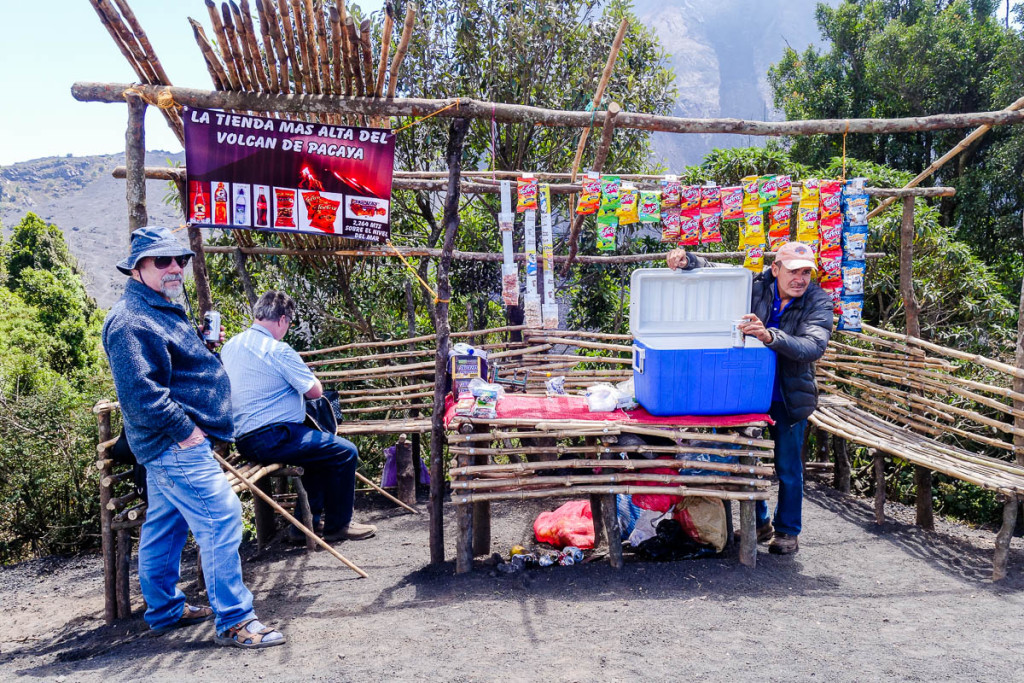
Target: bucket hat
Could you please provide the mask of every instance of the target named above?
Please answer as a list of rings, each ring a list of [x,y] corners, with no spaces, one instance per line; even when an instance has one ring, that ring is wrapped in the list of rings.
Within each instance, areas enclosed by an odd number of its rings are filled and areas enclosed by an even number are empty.
[[[124,274],[130,276],[131,272],[142,258],[160,256],[195,256],[194,252],[182,246],[173,235],[169,228],[161,226],[147,226],[136,230],[131,234],[130,243],[130,255],[116,265],[117,269]]]

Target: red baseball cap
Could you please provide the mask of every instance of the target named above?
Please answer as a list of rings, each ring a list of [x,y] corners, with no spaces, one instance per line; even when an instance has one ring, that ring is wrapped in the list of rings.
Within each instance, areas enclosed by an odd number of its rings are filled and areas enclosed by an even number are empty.
[[[775,261],[783,265],[790,270],[795,270],[805,268],[817,269],[816,264],[816,258],[814,252],[810,246],[802,242],[794,241],[783,245],[776,251]]]

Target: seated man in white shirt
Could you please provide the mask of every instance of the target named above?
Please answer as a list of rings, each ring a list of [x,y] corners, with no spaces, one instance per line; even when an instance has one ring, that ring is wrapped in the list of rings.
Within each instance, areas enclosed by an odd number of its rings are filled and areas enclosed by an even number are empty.
[[[304,467],[303,483],[307,490],[315,519],[323,513],[323,537],[328,541],[365,539],[375,535],[376,526],[351,522],[354,503],[355,473],[358,463],[358,450],[349,440],[305,426],[304,398],[315,399],[323,395],[322,385],[290,345],[282,341],[295,315],[295,301],[283,292],[267,291],[255,305],[253,326],[225,343],[221,356],[231,384],[231,399],[237,449],[244,458],[259,463],[285,463]]]

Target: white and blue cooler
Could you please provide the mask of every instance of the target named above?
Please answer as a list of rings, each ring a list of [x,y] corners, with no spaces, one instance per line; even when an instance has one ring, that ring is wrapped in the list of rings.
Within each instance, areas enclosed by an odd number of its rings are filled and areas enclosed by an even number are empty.
[[[703,268],[686,271],[663,269],[637,269],[631,276],[630,311],[630,330],[633,336],[633,370],[636,400],[651,414],[658,416],[766,413],[770,408],[776,364],[776,354],[755,338],[745,337],[743,347],[733,347],[732,324],[750,311],[752,275],[746,268]]]

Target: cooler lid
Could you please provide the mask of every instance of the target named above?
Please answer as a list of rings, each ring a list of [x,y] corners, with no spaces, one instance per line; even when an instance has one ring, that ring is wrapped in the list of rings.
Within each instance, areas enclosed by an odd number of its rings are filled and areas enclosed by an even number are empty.
[[[630,296],[630,331],[636,337],[675,335],[728,334],[734,321],[749,313],[753,273],[741,267],[694,268],[688,271],[663,268],[638,269],[632,273]]]

